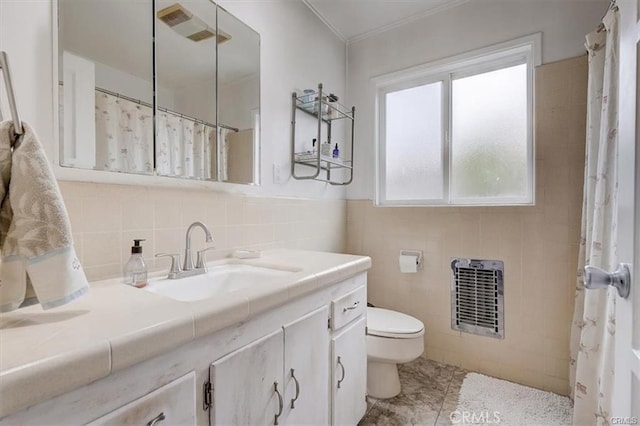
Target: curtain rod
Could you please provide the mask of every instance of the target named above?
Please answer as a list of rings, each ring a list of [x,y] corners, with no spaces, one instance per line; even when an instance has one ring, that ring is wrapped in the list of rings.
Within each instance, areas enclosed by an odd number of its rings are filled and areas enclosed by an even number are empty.
[[[158,111],[159,111],[174,115],[195,122],[193,123],[202,124],[214,128],[220,127],[229,130],[236,132],[239,132],[239,129],[221,123],[217,125],[208,122],[203,120],[174,111],[164,107],[157,107]],[[129,101],[146,107],[153,108],[152,104],[143,101],[139,99],[132,98],[122,94],[98,87],[96,85],[95,90],[115,97],[121,99]],[[64,85],[63,81],[58,83],[62,86]]]
[[[14,125],[14,133],[17,135],[22,135],[24,131],[20,117],[17,108],[8,62],[8,57],[5,51],[0,51],[0,68],[3,73],[6,93],[8,98],[10,111]]]

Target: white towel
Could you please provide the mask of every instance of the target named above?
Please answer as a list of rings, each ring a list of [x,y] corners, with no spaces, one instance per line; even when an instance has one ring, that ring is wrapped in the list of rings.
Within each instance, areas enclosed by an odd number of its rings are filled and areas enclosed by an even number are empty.
[[[24,134],[18,137],[14,136],[13,123],[8,121],[0,123],[0,245],[2,260],[0,267],[0,313],[18,308],[24,301],[28,286],[32,286],[36,296],[43,309],[48,309],[68,303],[88,292],[88,282],[74,250],[69,219],[58,186],[36,134],[27,123],[23,122]],[[13,152],[11,146],[15,140]]]

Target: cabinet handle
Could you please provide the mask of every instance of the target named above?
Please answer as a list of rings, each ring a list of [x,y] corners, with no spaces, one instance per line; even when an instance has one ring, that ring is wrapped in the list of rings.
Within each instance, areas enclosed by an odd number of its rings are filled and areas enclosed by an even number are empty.
[[[163,412],[162,411],[159,415],[147,423],[147,426],[154,426],[159,423],[165,420],[166,418]]]
[[[345,368],[341,361],[341,357],[339,355],[337,358],[337,362],[340,367],[341,367],[342,373],[342,377],[339,379],[337,384],[337,388],[340,388],[341,386],[342,381],[344,381],[345,377]]]
[[[284,406],[283,399],[281,394],[278,390],[278,381],[274,382],[274,390],[277,395],[278,395],[279,403],[279,410],[274,419],[274,425],[278,426],[278,419],[282,414]]]
[[[345,312],[356,309],[359,306],[360,302],[361,301],[355,301],[351,306],[343,308],[343,313],[347,313]]]
[[[296,387],[296,392],[295,396],[291,401],[291,409],[293,409],[295,408],[294,404],[297,399],[298,399],[300,391],[300,386],[298,381],[294,374],[294,370],[292,367],[291,371],[291,375],[293,380],[294,380]]]

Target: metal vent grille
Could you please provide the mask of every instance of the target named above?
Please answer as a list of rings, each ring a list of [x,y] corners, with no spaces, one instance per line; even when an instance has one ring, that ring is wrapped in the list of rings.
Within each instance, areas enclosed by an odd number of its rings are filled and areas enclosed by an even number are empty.
[[[504,265],[502,261],[494,260],[483,260],[455,258],[451,261],[452,276],[451,300],[452,308],[452,329],[489,337],[504,338],[504,296],[503,279]]]

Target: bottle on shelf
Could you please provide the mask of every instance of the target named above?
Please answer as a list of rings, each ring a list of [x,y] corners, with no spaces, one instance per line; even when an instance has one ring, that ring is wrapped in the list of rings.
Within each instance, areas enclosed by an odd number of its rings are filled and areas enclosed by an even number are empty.
[[[334,159],[338,159],[339,157],[340,152],[338,146],[337,142],[335,145],[335,147],[332,152],[332,156]]]
[[[323,156],[330,157],[331,155],[331,146],[328,141],[326,141],[322,144],[321,149],[321,155]]]
[[[330,93],[328,97],[328,103],[329,101],[328,109],[329,107],[328,118],[330,119],[334,119],[338,117],[338,113],[337,106],[338,97],[334,94]]]
[[[323,116],[328,114],[329,112],[328,97],[324,95],[323,95],[321,99],[322,99],[321,103],[316,95],[313,111],[317,113],[319,108],[320,112]]]
[[[314,100],[315,90],[311,89],[303,89],[303,94],[300,98],[302,102],[302,107],[308,110],[313,110],[314,106]]]

